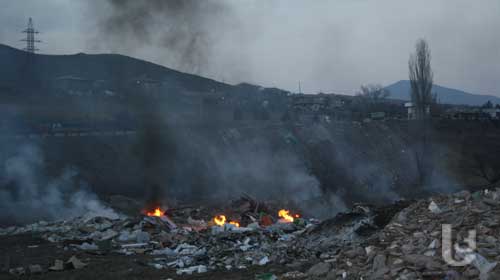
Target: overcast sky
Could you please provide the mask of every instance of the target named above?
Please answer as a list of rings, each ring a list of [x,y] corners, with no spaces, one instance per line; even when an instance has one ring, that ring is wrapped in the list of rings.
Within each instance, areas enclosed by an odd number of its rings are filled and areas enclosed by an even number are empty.
[[[39,47],[44,54],[117,52],[147,60],[184,71],[192,72],[227,82],[236,83],[244,81],[267,86],[274,86],[296,91],[300,80],[304,92],[315,93],[319,91],[343,93],[353,93],[361,84],[378,83],[386,85],[408,77],[407,63],[417,38],[426,38],[432,50],[432,64],[437,84],[457,88],[475,93],[500,95],[500,0],[492,0],[320,0],[205,0],[198,3],[218,3],[226,8],[219,14],[205,5],[189,17],[204,18],[193,22],[204,26],[195,30],[206,32],[200,45],[206,44],[206,51],[195,53],[204,57],[190,60],[204,65],[198,68],[179,60],[179,46],[165,45],[157,40],[137,38],[137,34],[112,34],[103,37],[103,25],[113,12],[108,0],[0,0],[0,43],[22,48],[20,31],[25,27],[28,17],[33,17],[43,43]],[[184,13],[172,20],[170,15],[163,15],[164,11],[155,11],[148,14],[148,30],[160,35],[173,30],[168,26],[187,24]],[[136,23],[143,19],[130,19]]]

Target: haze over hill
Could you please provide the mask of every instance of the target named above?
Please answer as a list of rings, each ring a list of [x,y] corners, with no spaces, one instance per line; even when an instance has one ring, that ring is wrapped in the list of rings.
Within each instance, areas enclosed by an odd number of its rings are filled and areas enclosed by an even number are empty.
[[[458,105],[466,105],[479,106],[485,104],[488,100],[495,104],[500,104],[500,98],[495,96],[489,95],[479,95],[466,92],[461,90],[445,87],[438,85],[433,85],[432,91],[437,94],[438,99],[439,103]],[[409,80],[402,80],[386,87],[391,93],[390,97],[394,99],[411,100],[410,93],[411,88]]]
[[[72,55],[35,55],[35,62],[29,62],[25,52],[5,45],[0,45],[0,60],[4,62],[4,67],[0,67],[0,85],[16,88],[21,88],[27,86],[25,76],[28,75],[28,70],[36,73],[35,78],[42,86],[48,86],[54,80],[61,77],[71,77],[100,81],[104,80],[109,81],[110,90],[136,79],[148,79],[160,81],[169,84],[171,88],[182,91],[206,92],[221,91],[230,92],[243,91],[247,93],[259,91],[260,87],[243,84],[234,86],[203,77],[174,70],[153,63],[122,55],[114,54],[100,54],[88,55],[83,53]],[[478,95],[455,89],[434,85],[433,92],[437,93],[439,102],[447,104],[460,104],[477,106],[482,105],[489,100],[494,103],[500,104],[500,98],[492,95]],[[410,85],[408,80],[402,80],[386,87],[391,93],[392,99],[410,100]],[[31,71],[27,65],[33,64]]]

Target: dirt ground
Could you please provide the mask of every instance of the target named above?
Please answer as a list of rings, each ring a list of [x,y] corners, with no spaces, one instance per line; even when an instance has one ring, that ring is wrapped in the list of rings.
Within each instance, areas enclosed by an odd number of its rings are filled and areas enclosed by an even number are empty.
[[[114,253],[103,255],[95,255],[80,251],[64,250],[64,246],[46,241],[36,236],[28,235],[0,236],[0,279],[49,279],[53,280],[62,279],[67,280],[90,279],[151,279],[160,280],[165,279],[194,280],[235,279],[233,280],[255,279],[256,274],[267,273],[274,273],[278,275],[290,270],[285,267],[270,266],[254,267],[245,270],[223,271],[208,272],[203,274],[186,275],[182,276],[177,275],[174,270],[158,270],[146,265],[151,258],[147,255],[140,255],[126,256]],[[73,255],[88,264],[85,268],[77,270],[69,270],[58,272],[53,272],[46,270],[58,259],[66,261]],[[45,271],[40,274],[34,275],[14,276],[8,273],[8,269],[22,266],[26,268],[31,264],[40,264]]]

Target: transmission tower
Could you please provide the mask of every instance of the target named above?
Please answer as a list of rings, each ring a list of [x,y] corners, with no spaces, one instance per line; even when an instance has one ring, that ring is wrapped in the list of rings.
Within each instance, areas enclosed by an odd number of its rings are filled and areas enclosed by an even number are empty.
[[[23,49],[29,53],[34,53],[40,49],[37,49],[35,45],[36,43],[40,43],[41,41],[36,39],[35,35],[40,33],[34,28],[34,24],[32,18],[29,18],[27,29],[26,29],[21,32],[26,33],[26,38],[20,41],[24,41],[27,42],[27,46]]]

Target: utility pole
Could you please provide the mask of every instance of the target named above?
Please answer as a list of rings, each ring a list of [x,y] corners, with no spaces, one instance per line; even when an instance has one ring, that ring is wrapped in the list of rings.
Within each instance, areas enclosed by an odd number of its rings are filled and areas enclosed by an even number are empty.
[[[29,18],[27,29],[23,30],[22,33],[26,33],[26,38],[21,40],[22,41],[26,42],[27,44],[26,48],[24,48],[25,51],[29,53],[34,53],[40,49],[37,49],[35,44],[40,42],[42,41],[36,39],[36,34],[40,33],[34,28],[34,24],[32,18]]]
[[[299,94],[302,94],[301,85],[301,83],[300,80],[298,84],[299,88]]]
[[[29,18],[28,24],[26,29],[21,32],[26,34],[26,36],[22,41],[26,42],[26,47],[24,48],[25,54],[24,62],[22,62],[19,76],[24,86],[28,89],[32,89],[39,88],[41,85],[39,77],[39,74],[36,69],[36,59],[35,53],[40,49],[37,49],[36,44],[42,42],[35,37],[40,33],[34,27],[33,19]]]

